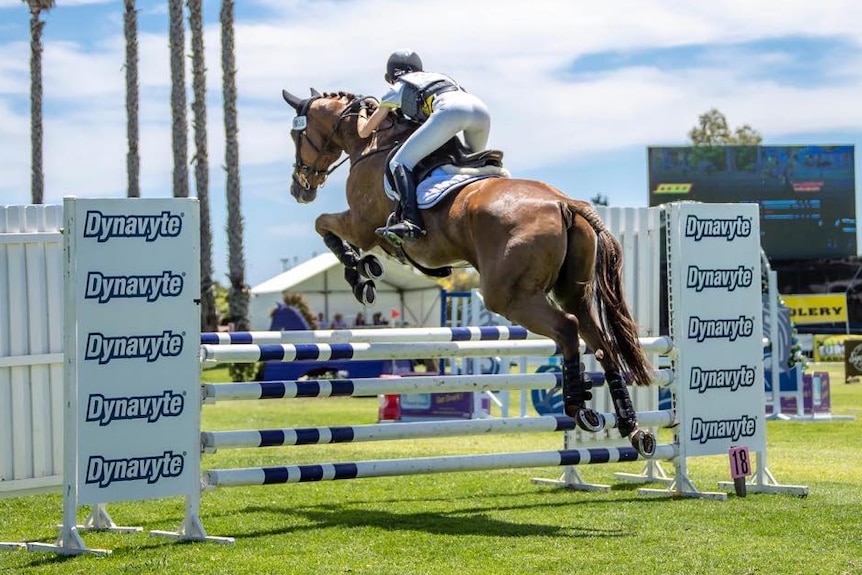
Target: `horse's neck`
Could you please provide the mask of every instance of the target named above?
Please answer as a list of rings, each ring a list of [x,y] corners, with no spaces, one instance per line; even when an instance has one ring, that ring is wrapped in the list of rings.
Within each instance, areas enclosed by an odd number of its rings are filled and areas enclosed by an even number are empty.
[[[356,155],[377,155],[388,156],[391,151],[406,140],[416,128],[415,126],[402,123],[398,123],[393,121],[393,123],[387,127],[379,129],[372,140],[360,140],[357,147],[354,151],[346,150],[348,154],[352,157]]]
[[[415,127],[394,123],[383,126],[372,139],[363,140],[356,138],[354,148],[345,150],[351,158],[351,178],[346,189],[350,205],[355,207],[362,206],[361,210],[368,210],[369,221],[382,226],[393,205],[384,192],[383,185],[387,159],[395,147],[406,140]],[[368,203],[369,193],[374,201]]]
[[[352,165],[362,166],[363,169],[371,169],[382,173],[385,165],[384,161],[395,148],[406,140],[416,127],[394,122],[378,130],[373,138],[363,140],[356,136],[341,134],[343,150],[350,156]],[[347,129],[353,128],[355,131],[355,126],[351,125]]]
[[[416,130],[418,126],[411,122],[393,120],[393,124],[384,138],[387,145],[396,145],[403,142]]]

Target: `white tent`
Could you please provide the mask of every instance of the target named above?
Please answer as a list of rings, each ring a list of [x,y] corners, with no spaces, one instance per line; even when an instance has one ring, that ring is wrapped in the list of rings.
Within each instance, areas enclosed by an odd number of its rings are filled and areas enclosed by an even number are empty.
[[[388,257],[381,257],[385,270],[384,278],[376,280],[377,298],[373,305],[366,307],[356,301],[343,275],[343,267],[333,253],[324,253],[300,264],[252,288],[250,304],[250,323],[253,330],[269,330],[271,312],[282,299],[283,292],[298,293],[305,298],[314,314],[322,312],[330,321],[336,313],[342,313],[349,327],[358,313],[363,313],[369,324],[374,313],[379,312],[395,326],[404,324],[416,327],[440,326],[441,286],[425,275]]]

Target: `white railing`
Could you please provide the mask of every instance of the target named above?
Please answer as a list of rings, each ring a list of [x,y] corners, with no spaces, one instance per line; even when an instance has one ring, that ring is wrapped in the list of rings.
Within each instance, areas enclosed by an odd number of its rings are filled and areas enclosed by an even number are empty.
[[[60,230],[63,210],[59,205],[0,206],[0,439],[0,497],[59,490],[62,480],[63,382],[62,378],[63,294],[63,248]]]

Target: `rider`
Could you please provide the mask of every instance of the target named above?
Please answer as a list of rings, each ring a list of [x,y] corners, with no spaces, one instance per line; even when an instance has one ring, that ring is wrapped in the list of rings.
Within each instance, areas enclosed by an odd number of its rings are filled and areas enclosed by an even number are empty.
[[[451,78],[442,74],[424,71],[421,59],[415,52],[404,50],[392,53],[387,62],[385,80],[393,86],[382,96],[379,107],[367,118],[365,108],[361,109],[357,127],[360,138],[367,138],[376,130],[391,111],[400,108],[405,117],[422,124],[404,143],[392,157],[389,166],[402,209],[403,220],[385,230],[401,238],[417,238],[425,235],[416,195],[416,184],[412,171],[416,164],[459,133],[463,131],[465,143],[471,152],[485,151],[490,129],[490,117],[487,107],[479,98],[466,92]]]

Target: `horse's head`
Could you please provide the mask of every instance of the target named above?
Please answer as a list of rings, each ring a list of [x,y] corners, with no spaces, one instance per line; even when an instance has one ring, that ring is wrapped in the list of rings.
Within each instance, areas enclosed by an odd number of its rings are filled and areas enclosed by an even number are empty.
[[[299,203],[311,203],[316,197],[318,188],[324,186],[327,177],[342,163],[335,164],[344,150],[344,139],[338,136],[342,121],[346,118],[351,107],[351,103],[322,95],[312,88],[310,98],[302,99],[284,90],[282,91],[283,99],[298,112],[292,123],[291,135],[295,145],[295,159],[291,185],[291,193]]]

